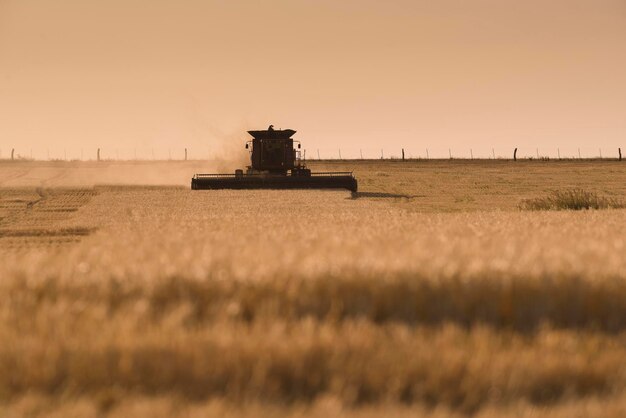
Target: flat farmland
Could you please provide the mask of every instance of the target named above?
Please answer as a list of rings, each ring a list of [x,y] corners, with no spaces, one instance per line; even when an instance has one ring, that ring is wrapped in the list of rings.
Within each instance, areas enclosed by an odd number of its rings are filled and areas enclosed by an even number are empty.
[[[552,190],[579,188],[617,199],[626,199],[626,164],[615,161],[311,161],[312,170],[355,171],[360,191],[190,191],[191,174],[216,170],[215,164],[193,162],[0,162],[0,417],[253,416],[373,417],[384,416],[550,416],[625,416],[626,405],[626,209],[571,211],[525,211],[518,209],[521,200],[544,196]]]

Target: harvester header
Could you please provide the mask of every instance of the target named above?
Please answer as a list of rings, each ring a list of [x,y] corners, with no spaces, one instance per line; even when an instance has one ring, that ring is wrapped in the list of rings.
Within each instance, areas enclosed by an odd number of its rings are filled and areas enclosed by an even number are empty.
[[[271,124],[267,130],[257,130],[247,131],[254,138],[246,142],[245,146],[250,152],[251,164],[245,169],[237,169],[234,174],[197,174],[192,177],[191,188],[195,190],[202,189],[345,189],[357,192],[357,181],[351,172],[326,172],[312,173],[301,156],[300,147],[300,142],[291,138],[297,131],[289,129],[275,130]]]

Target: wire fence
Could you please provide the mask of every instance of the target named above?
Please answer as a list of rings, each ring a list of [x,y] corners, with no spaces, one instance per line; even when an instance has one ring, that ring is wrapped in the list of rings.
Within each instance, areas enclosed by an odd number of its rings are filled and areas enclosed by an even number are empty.
[[[500,160],[552,160],[599,159],[622,160],[622,149],[618,147],[603,147],[593,148],[589,147],[539,148],[522,147],[464,148],[423,147],[399,148],[325,148],[303,149],[300,156],[305,160],[427,160],[431,159]],[[17,148],[0,148],[0,160],[69,161],[176,161],[199,160],[218,160],[227,158],[223,149],[180,148],[79,148],[53,148],[43,149],[15,147]]]

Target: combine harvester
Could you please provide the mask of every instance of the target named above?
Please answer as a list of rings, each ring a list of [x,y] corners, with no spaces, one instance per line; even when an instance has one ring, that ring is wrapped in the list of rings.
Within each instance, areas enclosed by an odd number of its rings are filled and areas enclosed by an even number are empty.
[[[327,172],[313,173],[306,166],[304,160],[300,158],[300,142],[291,138],[297,132],[289,129],[281,130],[275,130],[271,124],[267,130],[247,131],[254,138],[246,143],[246,149],[250,149],[251,159],[251,165],[245,170],[237,169],[234,174],[195,174],[190,182],[192,190],[207,189],[346,189],[353,192],[357,192],[357,181],[351,172]],[[297,142],[297,149],[294,148],[294,142]]]

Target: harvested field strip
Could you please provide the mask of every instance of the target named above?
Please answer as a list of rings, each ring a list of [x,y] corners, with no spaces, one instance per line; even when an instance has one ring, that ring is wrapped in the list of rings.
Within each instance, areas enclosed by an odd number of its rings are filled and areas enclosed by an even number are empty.
[[[65,213],[74,212],[78,211],[78,208],[66,208],[62,207],[60,208],[43,208],[37,209],[38,211],[43,212],[53,212]]]
[[[53,246],[78,242],[80,237],[85,237],[94,232],[97,228],[73,224],[70,220],[79,209],[90,201],[98,193],[88,189],[16,189],[2,190],[1,202],[6,203],[0,210],[0,229],[0,243],[2,247],[11,250],[20,250],[32,247]]]
[[[41,250],[66,247],[67,245],[80,243],[81,237],[77,236],[63,236],[61,237],[28,237],[8,238],[4,238],[0,241],[0,245],[7,251],[15,253],[19,253],[34,249],[41,251]]]
[[[59,229],[0,229],[0,238],[9,237],[47,237],[70,236],[86,236],[94,232],[94,228],[61,228]]]

